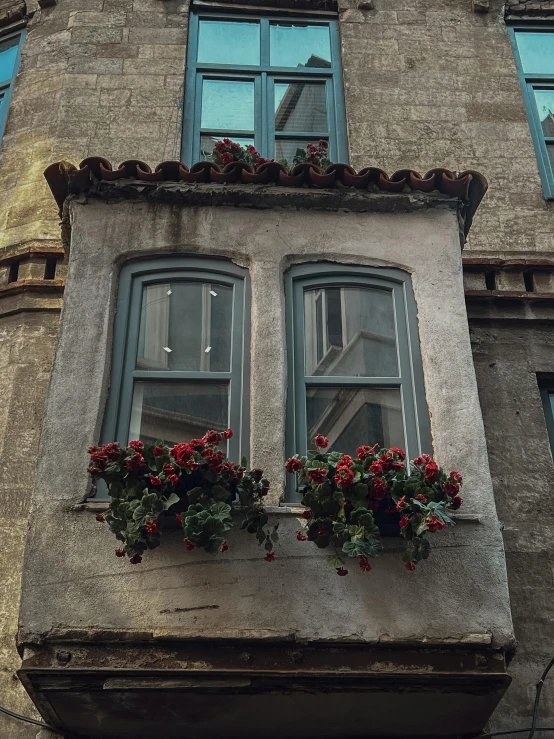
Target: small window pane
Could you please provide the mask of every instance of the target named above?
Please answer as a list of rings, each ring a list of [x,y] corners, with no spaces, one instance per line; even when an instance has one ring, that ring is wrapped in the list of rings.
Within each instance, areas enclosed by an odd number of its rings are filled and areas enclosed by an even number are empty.
[[[554,74],[554,33],[540,32],[516,32],[516,38],[523,71],[526,74]]]
[[[327,121],[326,90],[325,83],[290,82],[292,83],[275,83],[274,89],[275,101],[275,131],[326,131],[328,126]]]
[[[390,291],[369,288],[345,287],[304,291],[305,339],[305,359],[306,375],[319,376],[383,377],[398,377],[397,348],[393,297]]]
[[[202,129],[221,130],[235,130],[254,131],[254,81],[228,81],[203,79],[201,125]]]
[[[260,27],[258,22],[218,21],[212,21],[200,20],[199,25],[198,62],[205,63],[242,65],[260,65]]]
[[[293,159],[296,153],[297,148],[306,149],[308,143],[312,143],[317,144],[318,140],[316,136],[309,139],[290,138],[284,139],[276,139],[275,144],[275,159],[279,162],[286,162],[289,166],[293,166]],[[325,136],[324,140],[328,140]]]
[[[17,37],[0,43],[0,81],[10,80],[13,75],[18,49],[19,41],[19,37]]]
[[[307,388],[307,441],[308,449],[314,448],[314,438],[317,433],[321,433],[329,439],[329,449],[349,454],[355,457],[356,449],[361,445],[378,443],[384,447],[394,446],[405,447],[405,441],[400,390],[392,389],[354,388],[350,387],[316,388]]]
[[[230,371],[233,291],[230,287],[214,283],[186,282],[150,284],[143,289],[138,351],[136,368],[141,370]]]
[[[554,137],[554,90],[534,89],[534,96],[544,136]]]
[[[270,26],[270,62],[271,66],[288,67],[294,67],[303,66],[308,67],[329,68],[331,64],[331,53],[329,27],[316,25],[284,23],[275,23]]]
[[[226,133],[219,136],[201,135],[200,152],[200,160],[205,161],[212,161],[212,153],[216,143],[219,140],[226,137]],[[254,145],[254,138],[243,138],[231,136],[232,141],[237,143],[244,147],[250,145]]]
[[[135,382],[133,396],[129,440],[139,439],[146,443],[154,443],[158,438],[169,444],[201,437],[207,430],[227,428],[229,422],[228,411],[228,383],[145,382]]]

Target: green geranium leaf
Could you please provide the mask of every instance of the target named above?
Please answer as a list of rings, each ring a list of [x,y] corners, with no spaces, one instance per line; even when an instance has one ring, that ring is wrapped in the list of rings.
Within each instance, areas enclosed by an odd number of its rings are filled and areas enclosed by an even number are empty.
[[[172,492],[169,496],[165,502],[164,506],[165,510],[166,510],[176,503],[180,501],[179,497],[176,493]]]

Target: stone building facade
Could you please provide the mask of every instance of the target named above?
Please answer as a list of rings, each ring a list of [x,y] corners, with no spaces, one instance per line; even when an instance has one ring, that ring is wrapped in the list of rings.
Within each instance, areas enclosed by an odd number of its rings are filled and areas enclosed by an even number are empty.
[[[340,0],[337,7],[329,0],[264,3],[284,12],[336,12],[339,22],[350,165],[379,167],[390,174],[408,168],[424,174],[434,166],[453,171],[477,170],[487,178],[490,186],[473,220],[463,251],[466,313],[462,304],[456,205],[414,199],[421,211],[391,195],[395,206],[364,205],[364,215],[340,212],[342,205],[295,201],[303,218],[292,212],[282,221],[274,201],[264,211],[209,205],[183,193],[181,210],[168,198],[156,207],[142,192],[118,192],[115,185],[71,195],[62,221],[43,173],[50,164],[101,156],[113,164],[136,159],[151,165],[180,158],[190,6],[182,0],[0,0],[0,37],[25,31],[0,152],[0,336],[2,372],[0,529],[5,551],[0,568],[0,705],[38,717],[16,673],[46,643],[94,628],[135,635],[140,631],[183,636],[183,622],[159,614],[183,606],[179,596],[145,615],[132,592],[139,587],[158,588],[158,579],[138,574],[118,605],[105,582],[116,582],[123,572],[94,551],[79,564],[72,542],[62,551],[54,543],[57,530],[97,546],[92,511],[74,509],[85,497],[85,448],[73,449],[65,469],[54,478],[45,453],[60,454],[55,444],[80,432],[74,418],[62,419],[64,368],[82,336],[102,341],[100,353],[82,352],[98,368],[86,398],[76,391],[68,407],[74,415],[105,399],[113,295],[101,291],[126,258],[150,254],[152,239],[165,254],[214,252],[257,270],[258,285],[279,283],[276,254],[293,264],[300,253],[338,262],[346,254],[353,263],[404,266],[413,276],[419,315],[430,320],[419,328],[435,451],[468,471],[470,511],[486,523],[462,522],[443,550],[460,558],[458,582],[454,563],[441,575],[439,568],[390,588],[385,575],[374,587],[404,612],[421,603],[421,615],[412,630],[393,617],[389,637],[397,645],[416,636],[421,642],[452,639],[456,615],[463,621],[456,636],[492,633],[490,648],[507,661],[511,684],[488,723],[490,732],[529,727],[535,685],[552,652],[552,478],[554,471],[539,383],[553,379],[554,259],[552,202],[545,199],[508,30],[510,23],[554,24],[553,3],[487,0]],[[276,490],[284,449],[283,438],[264,434],[285,400],[271,385],[253,385],[259,399],[270,398],[268,414],[260,418],[250,451],[254,463],[269,469]],[[374,644],[385,632],[380,613],[361,599],[341,632],[342,613],[331,606],[322,638],[347,642],[366,613],[371,624],[360,638]],[[287,240],[268,241],[263,259],[217,240],[226,227],[228,243],[242,243],[279,222]],[[95,258],[105,281],[96,286],[107,305],[85,304],[96,325],[79,324],[78,307],[91,291],[80,275],[95,277]],[[444,307],[444,337],[452,337],[459,352],[437,364],[442,337],[434,332],[432,315]],[[37,728],[0,714],[1,737],[35,737]],[[246,620],[230,623],[213,611],[206,627],[211,637],[247,629]],[[541,726],[554,725],[554,690],[546,684],[541,703]],[[280,316],[254,314],[253,329],[261,343]],[[262,575],[237,563],[231,575],[263,590]],[[307,568],[303,588],[327,588],[331,600],[341,600],[335,581],[330,588]],[[97,442],[101,417],[88,420],[80,442]],[[58,350],[58,325],[70,251],[68,297]],[[318,252],[299,238],[307,222],[323,247]],[[293,631],[310,641],[309,619],[297,615]],[[283,358],[268,345],[255,345],[275,362],[284,378]],[[285,633],[258,611],[252,598],[248,600],[267,632]],[[454,597],[453,581],[468,603],[444,604],[442,592]],[[167,575],[160,592],[179,593],[179,580]],[[338,248],[328,237],[338,228],[349,234]],[[466,352],[467,318],[473,351],[473,366]],[[262,3],[233,3],[240,14]],[[481,552],[475,560],[464,553],[472,544]],[[40,456],[39,440],[47,406],[48,410]],[[82,384],[88,369],[73,367]],[[487,450],[480,446],[483,416]],[[117,610],[122,603],[130,610],[127,620]],[[238,185],[234,205],[245,205]],[[228,610],[237,590],[225,594]],[[474,370],[481,408],[475,403]],[[488,493],[489,467],[495,502]],[[263,255],[263,238],[253,238]],[[482,648],[468,637],[469,649]],[[100,658],[118,661],[113,652]]]

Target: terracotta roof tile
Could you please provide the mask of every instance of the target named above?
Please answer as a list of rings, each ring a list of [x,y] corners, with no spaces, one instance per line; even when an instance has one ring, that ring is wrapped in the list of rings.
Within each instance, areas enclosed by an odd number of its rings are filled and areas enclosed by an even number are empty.
[[[112,181],[132,178],[146,182],[169,182],[267,185],[271,184],[289,187],[337,188],[342,187],[362,189],[367,191],[395,193],[412,191],[429,193],[435,191],[461,200],[466,235],[469,230],[474,214],[489,186],[484,176],[472,169],[457,174],[443,168],[430,169],[424,176],[411,169],[399,170],[390,176],[382,169],[375,167],[365,167],[357,172],[349,165],[337,163],[330,166],[324,171],[310,163],[299,164],[290,169],[276,162],[267,162],[255,168],[243,162],[232,162],[222,168],[213,162],[201,161],[189,167],[177,161],[164,161],[153,170],[145,163],[139,160],[127,160],[114,169],[109,161],[101,157],[88,157],[81,162],[78,168],[67,162],[55,162],[43,172],[60,210],[69,193],[84,191],[97,181]]]

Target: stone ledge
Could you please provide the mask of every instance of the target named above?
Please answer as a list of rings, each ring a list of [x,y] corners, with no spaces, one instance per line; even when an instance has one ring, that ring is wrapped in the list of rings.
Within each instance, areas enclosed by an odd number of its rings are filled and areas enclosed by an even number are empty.
[[[308,209],[329,211],[372,212],[411,212],[434,208],[458,209],[462,205],[460,200],[437,192],[431,193],[414,192],[402,193],[376,193],[344,188],[340,189],[291,188],[275,185],[191,184],[166,182],[160,183],[148,183],[129,179],[110,182],[102,181],[93,185],[84,193],[71,196],[76,203],[85,204],[90,198],[110,201],[135,200],[194,206],[207,206],[246,207],[255,209],[288,208],[296,210]]]

